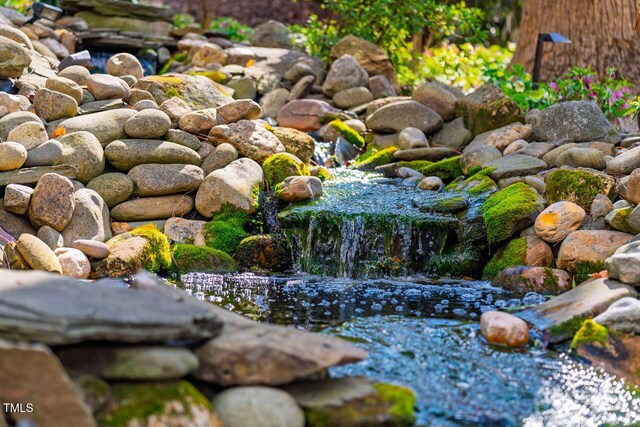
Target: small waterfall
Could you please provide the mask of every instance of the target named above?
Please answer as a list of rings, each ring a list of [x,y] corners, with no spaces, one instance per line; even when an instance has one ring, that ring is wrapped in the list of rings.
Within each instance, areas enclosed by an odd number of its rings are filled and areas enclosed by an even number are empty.
[[[429,213],[416,207],[414,199],[426,193],[420,190],[384,183],[352,181],[335,183],[327,185],[325,197],[309,204],[293,207],[279,214],[280,225],[291,241],[294,252],[294,265],[297,270],[312,274],[356,278],[391,276],[404,276],[421,273],[430,273],[433,268],[431,261],[458,242],[459,226],[460,222],[454,215]]]

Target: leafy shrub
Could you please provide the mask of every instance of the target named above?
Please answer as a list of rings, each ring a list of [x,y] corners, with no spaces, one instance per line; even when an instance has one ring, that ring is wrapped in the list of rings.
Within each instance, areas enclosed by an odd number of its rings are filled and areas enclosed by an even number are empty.
[[[176,14],[174,17],[174,26],[176,29],[180,29],[185,28],[191,26],[197,26],[199,27],[200,25],[196,23],[195,17],[189,14]]]
[[[417,34],[428,34],[431,42],[438,43],[447,38],[478,41],[486,39],[486,32],[482,28],[484,13],[479,9],[467,7],[464,2],[449,4],[436,0],[409,1],[381,0],[366,2],[359,0],[327,0],[322,3],[323,8],[328,10],[327,20],[321,20],[316,14],[312,15],[304,27],[297,26],[291,29],[304,35],[309,53],[328,59],[331,47],[341,38],[349,34],[364,38],[382,47],[387,53],[398,74],[400,83],[412,83],[411,79],[403,82],[404,77],[413,79],[411,71],[419,65],[418,55],[414,55],[411,37]]]
[[[230,17],[221,17],[212,21],[210,28],[213,31],[225,34],[230,40],[240,42],[248,40],[252,37],[254,30],[250,27]]]
[[[32,5],[34,2],[31,0],[5,0],[3,4],[4,7],[11,8],[17,10],[22,13],[25,14],[31,9]]]

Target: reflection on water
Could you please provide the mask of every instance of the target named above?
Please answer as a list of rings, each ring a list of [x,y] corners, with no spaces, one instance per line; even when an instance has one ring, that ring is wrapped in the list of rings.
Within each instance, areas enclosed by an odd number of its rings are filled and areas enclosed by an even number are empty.
[[[373,378],[405,384],[415,390],[418,396],[418,426],[576,426],[627,425],[640,421],[640,404],[624,384],[605,374],[583,366],[563,354],[535,349],[510,351],[488,346],[480,334],[477,319],[483,310],[540,303],[544,299],[535,293],[513,300],[507,292],[489,286],[487,282],[398,280],[375,280],[361,281],[312,277],[285,278],[257,276],[249,274],[224,276],[197,273],[183,276],[181,286],[196,296],[258,320],[298,326],[345,338],[358,343],[369,351],[369,358],[357,364],[333,368],[332,376],[363,374]]]

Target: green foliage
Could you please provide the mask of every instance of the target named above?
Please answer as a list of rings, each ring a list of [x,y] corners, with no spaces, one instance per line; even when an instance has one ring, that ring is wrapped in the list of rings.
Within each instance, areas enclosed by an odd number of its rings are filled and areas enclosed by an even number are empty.
[[[604,262],[600,261],[594,262],[583,261],[576,263],[573,273],[574,273],[574,284],[578,285],[590,279],[590,275],[605,270]]]
[[[169,243],[167,237],[152,224],[142,226],[138,227],[131,231],[132,235],[145,238],[148,242],[144,249],[143,256],[144,260],[144,268],[149,271],[154,273],[168,270],[171,266],[172,262]]]
[[[515,46],[502,47],[497,45],[486,47],[482,45],[476,45],[469,43],[454,44],[445,42],[442,46],[429,48],[421,59],[422,66],[417,69],[412,80],[419,82],[430,80],[435,80],[467,91],[480,86],[488,81],[487,74],[491,74],[492,70],[506,70],[511,60],[515,50]]]
[[[508,68],[489,67],[484,70],[484,78],[489,83],[494,84],[500,88],[503,92],[514,100],[523,111],[527,111],[534,108],[543,109],[557,102],[558,95],[546,84],[542,84],[536,89],[534,89],[531,75],[525,71],[521,64],[515,64]]]
[[[322,166],[318,166],[318,172],[317,177],[322,181],[329,181],[333,178],[331,174],[326,167]]]
[[[188,27],[199,27],[200,25],[196,23],[195,17],[189,14],[176,14],[174,17],[174,26],[176,29],[180,29]]]
[[[517,230],[515,229],[518,224],[530,218],[537,208],[538,197],[535,191],[530,187],[523,183],[515,183],[494,194],[483,203],[481,210],[487,230],[487,237],[490,244],[498,243],[507,239]]]
[[[250,40],[254,32],[252,28],[247,25],[241,23],[230,17],[221,17],[211,21],[210,30],[225,34],[231,41],[241,42]]]
[[[3,6],[5,7],[14,9],[26,15],[31,8],[34,2],[33,0],[5,0]]]
[[[209,222],[205,226],[205,242],[208,247],[219,250],[228,254],[234,253],[241,241],[248,236],[243,227],[249,221],[249,215],[243,212],[230,207],[226,207]]]
[[[581,345],[599,343],[605,345],[607,344],[609,336],[609,331],[607,327],[601,325],[590,319],[586,319],[571,341],[570,348],[576,351]]]
[[[328,11],[326,21],[321,20],[316,14],[312,15],[304,27],[295,26],[292,31],[300,33],[305,38],[309,53],[328,59],[331,47],[341,38],[349,34],[363,38],[380,46],[386,51],[393,65],[399,73],[400,83],[411,83],[403,80],[404,76],[412,78],[411,70],[418,69],[420,65],[417,55],[414,55],[411,37],[415,34],[429,34],[431,41],[437,43],[445,39],[467,40],[480,41],[486,39],[486,32],[482,28],[484,13],[479,9],[467,7],[464,2],[448,3],[437,0],[408,1],[386,0],[366,1],[358,0],[325,0],[321,6]]]
[[[363,137],[355,130],[340,120],[336,119],[329,123],[329,126],[339,132],[347,141],[353,145],[358,148],[363,148],[365,145],[365,141]]]
[[[217,273],[234,271],[238,268],[235,262],[226,252],[204,246],[198,246],[187,244],[176,244],[172,249],[172,253],[175,269],[178,273],[183,274],[191,272],[204,272]]]
[[[526,238],[519,238],[510,241],[507,245],[500,248],[485,267],[483,273],[483,277],[488,280],[492,279],[496,276],[503,270],[510,267],[524,265],[526,254]]]

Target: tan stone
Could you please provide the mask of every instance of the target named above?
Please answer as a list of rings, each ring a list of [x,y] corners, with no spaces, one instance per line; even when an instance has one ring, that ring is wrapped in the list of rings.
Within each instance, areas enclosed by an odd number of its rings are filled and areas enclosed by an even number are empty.
[[[62,275],[62,268],[55,254],[46,244],[36,237],[30,234],[22,234],[16,242],[16,249],[33,270],[39,270],[51,272],[56,272]]]
[[[160,219],[166,219],[175,216],[183,216],[190,212],[194,206],[194,201],[192,197],[185,195],[171,195],[169,196],[147,197],[124,202],[111,209],[111,217],[116,221],[142,221]]]
[[[71,180],[55,173],[49,173],[42,176],[38,182],[32,195],[29,207],[29,218],[33,225],[38,228],[44,225],[49,225],[57,231],[61,232],[71,220],[75,206],[74,195],[74,188]]]
[[[528,326],[524,321],[510,314],[496,311],[489,311],[483,313],[480,318],[481,332],[490,344],[512,347],[520,347],[526,345],[529,339]]]
[[[560,248],[557,263],[558,268],[570,271],[575,271],[577,265],[581,263],[602,263],[620,247],[633,239],[634,235],[616,231],[594,230],[580,230],[572,233],[564,240]]]
[[[586,216],[585,210],[575,203],[562,201],[555,203],[546,208],[537,218],[535,224],[535,229],[538,236],[547,242],[552,243],[557,243],[563,240],[570,234],[580,228]]]

